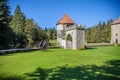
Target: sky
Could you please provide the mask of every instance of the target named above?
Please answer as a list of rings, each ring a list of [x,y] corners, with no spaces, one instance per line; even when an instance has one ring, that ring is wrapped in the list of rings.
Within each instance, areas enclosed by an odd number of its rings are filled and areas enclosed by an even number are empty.
[[[87,26],[85,27],[90,27],[94,25],[98,24],[99,20],[100,21],[104,22],[103,21],[107,22],[107,20],[112,18],[113,20],[117,19],[120,15],[120,0],[9,0],[8,4],[10,7],[11,14],[13,15],[16,7],[18,5],[20,5],[21,10],[27,18],[33,18],[35,22],[37,22],[40,27],[43,28],[47,27],[50,28],[56,28],[56,23],[65,15],[63,14],[68,14],[77,25],[83,24]]]

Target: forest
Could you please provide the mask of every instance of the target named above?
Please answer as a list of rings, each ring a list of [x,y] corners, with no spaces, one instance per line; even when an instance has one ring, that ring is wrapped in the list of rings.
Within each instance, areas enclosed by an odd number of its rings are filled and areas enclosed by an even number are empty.
[[[2,49],[19,48],[31,48],[38,44],[40,40],[47,40],[49,43],[49,40],[56,40],[57,36],[57,31],[54,27],[48,28],[46,28],[51,26],[47,26],[43,29],[31,18],[27,18],[23,12],[22,11],[19,5],[17,5],[13,15],[10,14],[10,6],[8,4],[8,0],[0,0],[0,50]],[[85,39],[86,43],[99,43],[103,42],[108,43],[110,42],[111,30],[111,25],[112,19],[111,19],[106,23],[107,22],[102,22],[100,21],[97,25],[87,28],[86,27],[85,34]]]
[[[40,41],[41,40],[49,40],[47,41],[51,40],[56,39],[56,33],[57,33],[54,27],[53,28],[49,28],[45,27],[45,29],[43,29],[31,18],[26,18],[25,14],[21,11],[21,9],[19,5],[17,5],[13,15],[10,15],[10,6],[8,4],[8,0],[0,0],[0,49],[18,48],[29,48],[33,47],[33,46],[38,44]]]
[[[110,19],[106,22],[104,22],[98,21],[100,22],[96,25],[86,29],[85,32],[85,39],[87,43],[109,43],[111,38],[111,24],[113,21],[114,20]]]

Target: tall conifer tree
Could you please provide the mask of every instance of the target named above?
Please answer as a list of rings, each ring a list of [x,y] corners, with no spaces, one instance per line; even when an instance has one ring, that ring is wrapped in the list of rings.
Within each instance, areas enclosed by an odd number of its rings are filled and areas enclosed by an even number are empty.
[[[0,0],[0,49],[3,49],[10,48],[10,45],[12,40],[11,35],[12,37],[12,31],[10,27],[9,26],[10,14],[9,7],[7,3],[8,3],[8,0]]]
[[[22,13],[19,5],[18,4],[15,10],[14,14],[10,23],[11,28],[13,29],[16,34],[16,37],[14,38],[15,42],[14,40],[15,44],[14,42],[14,47],[19,48],[21,48],[25,46],[26,44],[25,43],[26,39],[24,33],[25,19],[25,15]]]

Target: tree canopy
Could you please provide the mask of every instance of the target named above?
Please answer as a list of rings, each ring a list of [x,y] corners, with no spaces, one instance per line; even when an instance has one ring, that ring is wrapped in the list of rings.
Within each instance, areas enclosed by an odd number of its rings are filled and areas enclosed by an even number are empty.
[[[9,26],[10,16],[10,10],[9,12],[10,8],[7,3],[9,1],[7,0],[0,0],[0,49],[4,49],[9,48],[11,47],[12,39],[12,35],[14,34],[12,30]]]
[[[49,28],[45,27],[45,29],[43,29],[31,18],[26,18],[26,17],[22,11],[19,5],[17,5],[13,15],[10,15],[10,8],[7,3],[8,3],[8,0],[0,0],[0,49],[17,48],[29,48],[33,47],[38,44],[39,41],[42,40],[56,40],[57,38],[57,30],[54,28]],[[109,42],[110,42],[111,34],[111,25],[112,19],[111,19],[107,21],[109,22],[101,22],[101,21],[96,25],[92,27],[86,29],[85,32],[85,38],[86,42],[91,43]],[[68,35],[67,38],[67,40],[72,40],[72,39],[71,35]]]
[[[92,27],[86,29],[85,34],[85,38],[86,42],[91,43],[98,43],[105,42],[109,43],[111,38],[111,25],[112,19],[110,19],[110,21],[109,19],[107,23],[103,22],[104,23],[100,22],[96,25]]]

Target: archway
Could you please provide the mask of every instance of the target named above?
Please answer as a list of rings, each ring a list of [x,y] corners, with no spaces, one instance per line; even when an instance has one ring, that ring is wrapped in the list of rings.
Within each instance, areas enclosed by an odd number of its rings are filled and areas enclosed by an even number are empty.
[[[72,49],[72,45],[73,45],[72,41],[72,37],[69,33],[66,38],[66,48],[68,49]]]

